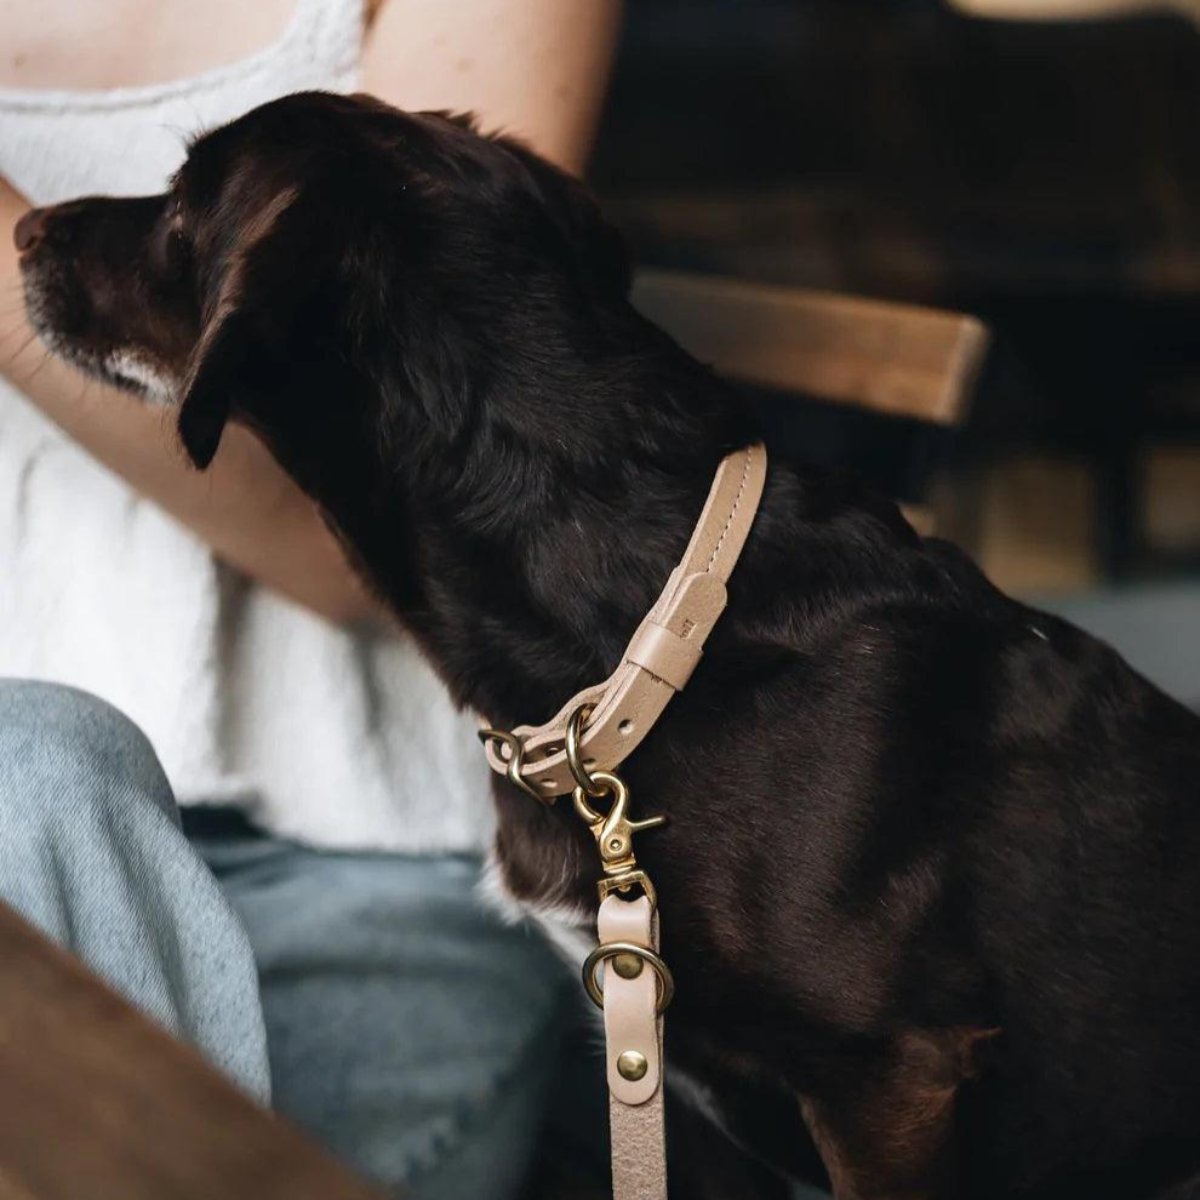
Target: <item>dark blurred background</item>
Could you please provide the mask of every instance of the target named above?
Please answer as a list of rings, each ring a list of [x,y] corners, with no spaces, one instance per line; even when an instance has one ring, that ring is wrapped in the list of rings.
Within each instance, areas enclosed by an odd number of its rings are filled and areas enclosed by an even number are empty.
[[[982,316],[995,338],[970,413],[932,489],[939,527],[967,545],[997,582],[1091,623],[1175,691],[1200,700],[1200,103],[1200,33],[1181,3],[1103,20],[991,20],[963,14],[941,0],[633,0],[592,177],[642,263],[940,306]]]

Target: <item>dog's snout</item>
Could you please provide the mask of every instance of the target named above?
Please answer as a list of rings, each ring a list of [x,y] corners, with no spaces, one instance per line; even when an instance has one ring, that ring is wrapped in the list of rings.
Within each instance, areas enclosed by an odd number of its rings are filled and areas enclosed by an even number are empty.
[[[33,208],[28,211],[18,220],[13,229],[13,240],[18,251],[24,253],[34,250],[43,245],[65,247],[73,244],[76,233],[76,218],[87,211],[89,201],[71,201],[49,206]]]
[[[44,237],[47,224],[48,209],[34,208],[27,212],[17,221],[13,231],[13,238],[16,249],[22,253],[33,249]]]

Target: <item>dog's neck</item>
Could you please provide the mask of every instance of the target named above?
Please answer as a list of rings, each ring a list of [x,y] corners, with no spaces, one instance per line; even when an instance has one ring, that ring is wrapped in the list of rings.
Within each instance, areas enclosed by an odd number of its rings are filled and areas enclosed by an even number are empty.
[[[421,640],[458,700],[503,724],[546,719],[572,692],[607,675],[685,548],[722,455],[754,439],[753,422],[733,393],[656,332],[634,324],[634,348],[577,362],[551,362],[505,380],[504,391],[476,400],[476,418],[453,440],[430,439],[412,454],[359,529],[346,527],[386,599]],[[388,546],[367,532],[366,523],[388,531]]]

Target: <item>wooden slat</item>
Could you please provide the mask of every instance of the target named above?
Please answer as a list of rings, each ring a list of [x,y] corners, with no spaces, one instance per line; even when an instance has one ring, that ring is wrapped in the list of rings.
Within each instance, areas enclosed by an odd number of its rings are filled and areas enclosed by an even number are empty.
[[[993,19],[1024,21],[1089,21],[1108,18],[1153,15],[1174,13],[1200,21],[1200,0],[949,0],[951,6],[971,16]]]
[[[909,305],[683,273],[645,272],[635,281],[634,303],[692,353],[732,379],[951,427],[962,422],[989,338],[983,324],[972,317]]]
[[[352,1176],[282,1120],[253,1104],[197,1055],[147,1020],[8,908],[0,904],[0,1197],[4,1200],[302,1200],[382,1200],[382,1195]]]

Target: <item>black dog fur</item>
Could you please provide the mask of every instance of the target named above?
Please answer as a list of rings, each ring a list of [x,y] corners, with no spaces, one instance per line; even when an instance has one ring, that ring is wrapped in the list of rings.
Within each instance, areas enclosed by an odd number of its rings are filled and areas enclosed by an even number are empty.
[[[958,1196],[1048,1200],[1200,1195],[1200,721],[1083,632],[1002,596],[953,545],[916,536],[891,504],[842,479],[774,460],[758,519],[730,589],[731,603],[695,676],[626,768],[636,805],[671,817],[668,827],[639,839],[639,856],[656,882],[678,997],[668,1020],[670,1061],[707,1088],[755,1150],[785,1168],[803,1154],[805,1120],[841,1199]],[[129,387],[151,375],[180,400],[179,433],[196,464],[210,462],[228,418],[250,424],[322,508],[380,594],[419,639],[456,698],[503,726],[546,720],[570,694],[607,676],[683,550],[720,457],[758,436],[740,398],[631,309],[621,246],[582,187],[509,139],[479,137],[462,118],[397,112],[369,99],[303,94],[268,105],[198,141],[170,194],[138,201],[89,199],[46,212],[23,260],[31,311],[52,346]],[[514,896],[587,914],[594,904],[595,848],[565,803],[547,811],[500,782],[498,856]],[[786,1099],[782,1133],[747,1125],[743,1097],[763,1090]]]

